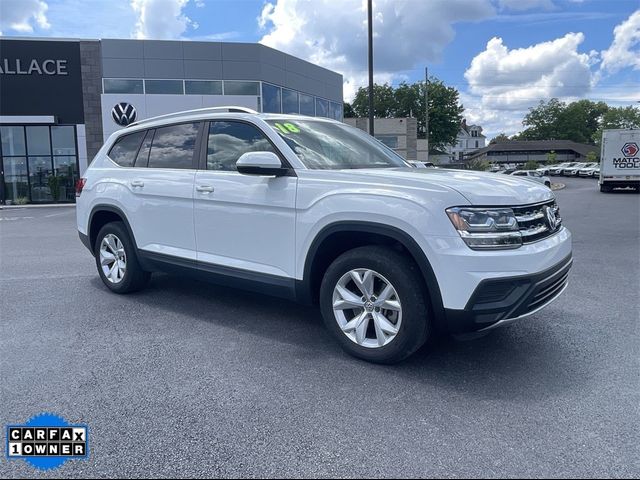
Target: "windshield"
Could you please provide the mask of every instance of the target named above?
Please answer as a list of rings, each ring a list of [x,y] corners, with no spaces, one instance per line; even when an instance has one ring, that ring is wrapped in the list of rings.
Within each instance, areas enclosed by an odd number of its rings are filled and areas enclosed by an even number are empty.
[[[302,119],[270,119],[266,121],[282,138],[296,154],[306,167],[312,169],[349,169],[405,167],[411,166],[404,159],[383,144],[362,131],[344,124]]]

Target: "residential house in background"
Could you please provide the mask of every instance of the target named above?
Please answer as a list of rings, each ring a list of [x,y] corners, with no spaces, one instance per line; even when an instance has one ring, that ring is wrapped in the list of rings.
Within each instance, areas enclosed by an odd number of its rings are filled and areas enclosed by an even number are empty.
[[[463,118],[457,138],[456,143],[453,145],[447,146],[446,151],[452,158],[452,162],[462,162],[465,157],[476,150],[484,148],[486,144],[486,138],[482,133],[482,127],[478,125],[467,125],[466,120]]]

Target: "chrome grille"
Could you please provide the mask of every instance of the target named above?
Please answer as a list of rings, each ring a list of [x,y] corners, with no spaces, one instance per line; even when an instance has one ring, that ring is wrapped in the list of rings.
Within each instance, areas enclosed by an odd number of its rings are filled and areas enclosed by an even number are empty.
[[[559,208],[555,200],[551,200],[546,202],[532,205],[512,207],[517,220],[524,244],[530,243],[544,239],[558,232],[561,227],[562,220],[559,214]],[[550,209],[551,212],[546,211]]]

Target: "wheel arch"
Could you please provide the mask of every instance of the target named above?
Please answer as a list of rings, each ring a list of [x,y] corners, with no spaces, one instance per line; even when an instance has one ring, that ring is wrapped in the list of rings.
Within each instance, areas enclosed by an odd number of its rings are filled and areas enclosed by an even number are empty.
[[[425,253],[415,240],[407,233],[400,229],[389,225],[360,221],[339,221],[326,226],[316,235],[306,255],[303,272],[303,280],[299,282],[297,294],[298,300],[307,303],[317,303],[319,288],[322,277],[327,268],[333,260],[346,251],[359,246],[374,244],[385,244],[403,249],[413,260],[419,268],[423,278],[425,288],[434,312],[444,312],[441,294],[438,282],[432,267]],[[351,240],[343,243],[345,239]]]
[[[92,253],[94,251],[98,233],[101,228],[108,223],[115,221],[120,221],[124,223],[126,230],[137,249],[135,237],[127,217],[121,209],[112,205],[99,204],[93,207],[89,216],[88,229],[88,235]]]

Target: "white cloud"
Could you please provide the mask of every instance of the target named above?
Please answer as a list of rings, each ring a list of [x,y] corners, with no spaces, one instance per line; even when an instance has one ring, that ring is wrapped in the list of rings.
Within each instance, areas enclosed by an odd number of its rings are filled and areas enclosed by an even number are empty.
[[[268,30],[260,42],[264,44],[342,73],[345,78],[345,98],[350,99],[358,86],[366,84],[367,58],[367,25],[366,2],[362,0],[335,1],[331,0],[278,0],[274,3],[266,3],[258,20],[261,28]],[[396,80],[402,77],[403,73],[420,65],[440,60],[443,49],[453,40],[455,34],[452,26],[455,22],[480,20],[494,15],[495,11],[489,0],[436,0],[409,2],[399,2],[392,0],[379,0],[374,3],[374,66],[377,73],[376,81]]]
[[[608,49],[601,52],[602,61],[601,65],[601,69],[609,73],[615,73],[625,68],[630,67],[636,70],[640,70],[640,10],[637,10],[626,20],[614,28],[614,39],[611,45]]]
[[[2,32],[13,31],[20,33],[30,33],[34,31],[34,26],[47,30],[50,26],[46,15],[48,7],[47,2],[40,0],[0,0],[0,36]]]
[[[179,38],[186,32],[189,27],[197,28],[197,24],[184,14],[183,10],[189,0],[131,0],[131,6],[137,16],[136,28],[134,34],[135,38],[142,39],[174,39]]]
[[[469,83],[470,93],[481,97],[483,106],[495,109],[519,110],[535,103],[540,99],[546,99],[554,97],[565,98],[582,97],[590,91],[595,80],[590,67],[595,60],[594,54],[580,53],[577,49],[584,39],[583,33],[568,33],[563,37],[524,48],[508,50],[501,38],[495,37],[488,42],[485,50],[476,56],[465,73],[465,77]]]
[[[498,4],[500,8],[513,11],[523,11],[533,9],[537,9],[550,10],[556,8],[552,0],[498,0]]]
[[[579,47],[585,39],[583,33],[569,33],[560,38],[519,49],[509,49],[501,38],[495,37],[489,40],[484,51],[475,56],[465,74],[469,86],[468,91],[460,96],[465,108],[465,114],[470,122],[481,124],[489,137],[503,131],[510,135],[522,129],[521,120],[531,106],[535,105],[541,100],[547,100],[554,97],[570,101],[590,95],[598,79],[598,75],[591,70],[597,59],[597,53],[592,51],[588,53],[580,52]]]

